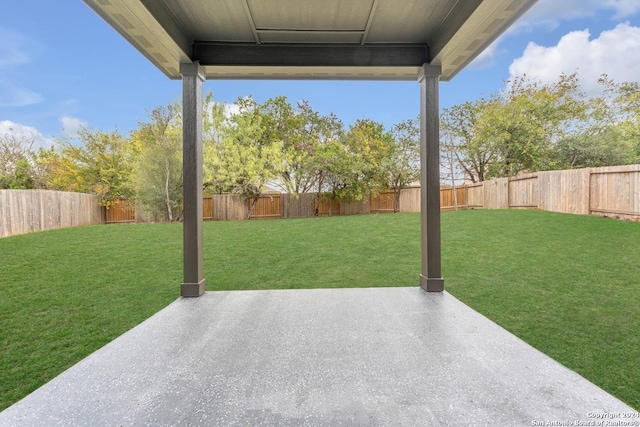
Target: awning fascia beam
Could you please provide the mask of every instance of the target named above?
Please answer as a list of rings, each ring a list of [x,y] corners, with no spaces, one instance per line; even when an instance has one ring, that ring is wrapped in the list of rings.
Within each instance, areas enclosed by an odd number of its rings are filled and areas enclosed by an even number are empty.
[[[329,67],[419,67],[429,62],[429,47],[425,44],[402,44],[398,45],[388,44],[371,45],[335,44],[268,44],[234,43],[195,42],[193,48],[193,59],[203,66],[248,66]]]

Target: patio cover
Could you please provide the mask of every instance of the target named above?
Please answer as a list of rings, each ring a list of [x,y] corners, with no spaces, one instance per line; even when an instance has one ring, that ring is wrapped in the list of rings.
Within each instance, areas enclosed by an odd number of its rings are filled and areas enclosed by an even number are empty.
[[[440,263],[439,161],[439,80],[449,81],[500,35],[537,0],[160,0],[83,0],[165,74],[170,78],[183,80],[184,249],[184,278],[181,294],[185,296],[200,296],[205,290],[205,280],[202,276],[202,112],[201,107],[202,85],[205,79],[418,80],[421,88],[420,112],[421,116],[422,259],[421,286],[428,291],[443,291]]]

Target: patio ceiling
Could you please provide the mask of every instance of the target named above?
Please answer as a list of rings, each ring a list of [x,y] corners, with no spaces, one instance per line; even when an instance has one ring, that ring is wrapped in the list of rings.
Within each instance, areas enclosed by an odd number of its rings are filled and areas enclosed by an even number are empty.
[[[441,80],[448,81],[478,55],[537,0],[83,0],[171,79],[180,79],[179,64],[199,60],[208,78],[217,79],[347,79],[416,80],[420,66],[426,63],[442,66]]]

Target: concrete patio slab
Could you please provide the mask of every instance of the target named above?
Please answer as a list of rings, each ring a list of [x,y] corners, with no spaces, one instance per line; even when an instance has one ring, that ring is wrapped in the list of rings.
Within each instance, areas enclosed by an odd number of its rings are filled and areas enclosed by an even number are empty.
[[[477,426],[598,425],[600,417],[633,412],[628,406],[499,327],[447,293],[427,293],[417,288],[333,289],[209,292],[198,298],[178,300],[90,356],[0,414],[0,426],[127,426],[131,425],[330,426]]]

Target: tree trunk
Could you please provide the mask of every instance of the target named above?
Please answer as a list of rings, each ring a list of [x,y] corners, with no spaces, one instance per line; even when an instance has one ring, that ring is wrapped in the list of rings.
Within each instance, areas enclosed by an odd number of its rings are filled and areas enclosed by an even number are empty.
[[[332,194],[329,201],[328,216],[332,216],[332,209],[335,198],[336,197],[335,194],[332,193]]]
[[[249,220],[259,200],[260,196],[261,195],[258,195],[252,199],[252,202],[247,215],[246,219]]]
[[[401,188],[396,187],[394,190],[394,213],[395,213],[399,212],[400,206],[400,202]]]
[[[319,212],[320,198],[321,190],[324,182],[324,176],[321,172],[319,180],[318,181],[318,186],[315,199],[314,200],[314,216],[319,216]]]
[[[320,193],[318,192],[316,192],[314,199],[314,216],[319,216],[320,195]]]
[[[458,203],[457,192],[457,188],[455,184],[455,180],[452,180],[452,189],[453,193],[452,193],[454,208],[454,210],[458,211]]]
[[[169,190],[170,172],[169,163],[169,159],[165,157],[165,201],[167,209],[169,222],[173,222],[173,214],[171,206],[170,194]]]
[[[452,157],[450,155],[449,157],[449,163],[451,174],[452,193],[452,197],[454,208],[454,210],[458,211],[458,202],[456,185],[455,180],[454,162]]]

